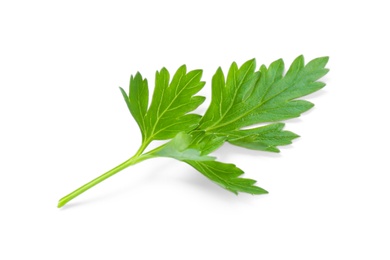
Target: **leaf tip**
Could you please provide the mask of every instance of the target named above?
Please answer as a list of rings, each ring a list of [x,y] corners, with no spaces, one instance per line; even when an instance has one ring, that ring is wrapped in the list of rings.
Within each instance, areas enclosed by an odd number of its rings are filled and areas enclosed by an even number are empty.
[[[312,108],[316,105],[315,104],[309,101],[305,101],[307,102],[307,108],[308,106],[310,110]]]
[[[266,148],[266,151],[276,153],[280,153],[280,149],[279,149],[275,146],[268,146],[270,147]]]
[[[122,94],[125,99],[128,98],[126,91],[121,87],[119,85],[119,88]]]
[[[262,195],[263,194],[268,194],[270,193],[266,190],[262,189],[263,191]]]
[[[134,77],[134,80],[140,80],[138,79],[142,80],[142,76],[140,72],[138,70]]]
[[[256,63],[256,58],[253,58],[249,60],[246,62],[251,63],[255,65]]]
[[[329,56],[322,56],[324,57],[319,57],[319,59],[323,60],[325,64],[328,63],[329,59]]]
[[[293,140],[301,137],[301,136],[292,132],[288,131],[289,132],[291,133],[291,140]]]
[[[169,73],[166,67],[162,67],[160,71],[156,71],[156,72],[158,75],[167,74],[169,75]]]

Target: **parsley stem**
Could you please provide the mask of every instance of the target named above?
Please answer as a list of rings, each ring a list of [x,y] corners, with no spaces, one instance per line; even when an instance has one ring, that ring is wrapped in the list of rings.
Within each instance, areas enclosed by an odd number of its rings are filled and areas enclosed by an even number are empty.
[[[146,154],[142,155],[141,154],[144,149],[142,145],[140,149],[133,157],[132,157],[124,162],[98,177],[89,182],[72,192],[59,200],[58,204],[58,208],[60,208],[66,204],[70,201],[94,186],[124,169],[130,166],[147,159],[152,157],[154,157]]]

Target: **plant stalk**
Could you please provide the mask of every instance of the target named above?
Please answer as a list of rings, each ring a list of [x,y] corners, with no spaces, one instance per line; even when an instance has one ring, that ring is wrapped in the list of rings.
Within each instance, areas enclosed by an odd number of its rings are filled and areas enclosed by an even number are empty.
[[[152,157],[147,154],[141,155],[143,151],[146,147],[145,146],[141,146],[140,150],[132,157],[126,161],[120,164],[114,168],[105,173],[89,182],[77,189],[72,192],[59,200],[58,204],[58,208],[62,207],[70,201],[94,186],[124,169],[130,166],[147,159]]]

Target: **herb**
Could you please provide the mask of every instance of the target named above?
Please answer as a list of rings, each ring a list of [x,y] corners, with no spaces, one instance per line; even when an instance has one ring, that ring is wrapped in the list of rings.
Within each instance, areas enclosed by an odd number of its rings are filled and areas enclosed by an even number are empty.
[[[130,112],[136,121],[140,129],[142,137],[142,144],[134,156],[123,163],[64,197],[58,202],[58,207],[62,207],[71,200],[95,185],[129,166],[154,157],[168,157],[187,163],[212,181],[233,193],[244,192],[252,194],[265,194],[267,191],[255,185],[256,181],[251,179],[242,178],[243,171],[233,164],[220,162],[209,154],[217,149],[226,142],[249,149],[273,152],[279,152],[278,146],[290,144],[299,135],[283,130],[284,124],[278,121],[294,118],[313,107],[313,103],[297,99],[323,88],[325,84],[317,81],[329,71],[325,67],[329,57],[316,58],[305,65],[303,56],[299,56],[293,62],[284,76],[284,62],[280,59],[272,63],[268,68],[263,65],[257,71],[254,59],[246,62],[239,68],[236,63],[232,63],[226,78],[220,67],[212,78],[212,100],[204,116],[192,113],[206,98],[196,95],[206,83],[201,80],[202,70],[187,71],[186,66],[181,66],[170,80],[170,73],[164,68],[156,73],[154,92],[149,107],[149,95],[148,82],[138,73],[130,79],[129,93],[120,88]],[[150,151],[143,153],[148,145],[155,140],[169,140],[164,144]],[[271,123],[264,126],[248,128],[260,123]]]

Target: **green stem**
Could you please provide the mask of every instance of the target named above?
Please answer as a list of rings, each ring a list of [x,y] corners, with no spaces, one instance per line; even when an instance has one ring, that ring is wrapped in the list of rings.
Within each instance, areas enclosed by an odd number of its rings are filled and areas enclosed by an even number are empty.
[[[112,176],[122,170],[130,166],[147,159],[153,157],[146,154],[145,155],[141,155],[142,153],[145,149],[147,145],[142,145],[137,153],[131,158],[119,165],[98,177],[82,186],[64,197],[60,199],[58,204],[58,208],[60,208],[73,199],[89,189],[93,187],[99,183]]]

